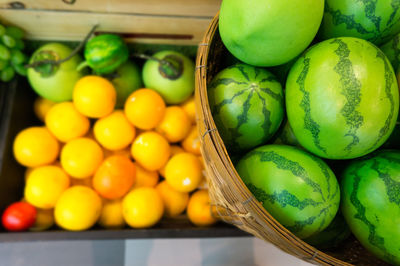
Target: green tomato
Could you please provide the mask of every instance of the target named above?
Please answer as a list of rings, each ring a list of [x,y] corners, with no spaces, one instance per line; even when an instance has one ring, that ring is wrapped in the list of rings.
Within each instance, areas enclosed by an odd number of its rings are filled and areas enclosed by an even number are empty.
[[[7,67],[0,72],[0,80],[4,82],[8,82],[9,81],[15,76],[15,72],[13,68],[11,67],[13,66],[9,66]]]
[[[143,67],[142,77],[146,88],[150,88],[158,92],[163,98],[167,104],[178,104],[184,101],[192,95],[194,88],[194,64],[191,59],[178,52],[172,51],[162,51],[153,55],[155,58],[169,62],[169,64],[161,63],[156,60],[147,60]]]
[[[12,37],[6,34],[4,35],[2,35],[1,38],[2,41],[7,47],[12,48],[16,46],[16,40]]]
[[[28,80],[33,89],[41,96],[46,99],[56,102],[68,101],[72,99],[72,92],[75,84],[84,74],[78,71],[77,70],[77,66],[82,62],[82,58],[77,54],[67,61],[60,64],[59,66],[53,67],[49,64],[43,65],[39,68],[29,68],[27,74]],[[36,50],[33,54],[29,62],[31,65],[31,63],[45,59],[57,60],[62,59],[71,54],[72,49],[60,43],[48,43]]]
[[[116,90],[117,94],[117,99],[116,108],[123,108],[125,102],[129,95],[134,91],[141,87],[142,85],[141,75],[139,67],[133,62],[127,61],[118,68],[115,73],[116,77],[111,80]]]

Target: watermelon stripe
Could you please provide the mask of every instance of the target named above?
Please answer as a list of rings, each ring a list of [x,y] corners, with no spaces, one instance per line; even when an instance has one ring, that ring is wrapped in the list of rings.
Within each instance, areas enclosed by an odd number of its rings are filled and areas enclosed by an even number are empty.
[[[305,129],[310,131],[312,135],[314,144],[318,149],[322,151],[326,154],[326,149],[320,145],[319,137],[320,129],[319,125],[313,120],[311,116],[310,95],[305,89],[305,79],[307,75],[309,70],[310,60],[309,58],[304,58],[304,62],[303,60],[304,67],[299,76],[296,82],[299,86],[300,91],[303,93],[303,98],[300,104],[300,106],[304,111],[304,127]]]
[[[340,188],[338,184],[335,189],[334,193],[331,194],[328,198],[328,199],[332,199],[336,197],[335,196],[339,193],[340,193]]]
[[[400,34],[398,34],[393,38],[392,43],[392,48],[394,53],[393,64],[393,68],[397,69],[398,68],[400,64],[399,60],[400,54],[399,44],[400,38]]]
[[[398,0],[392,0],[391,2],[391,6],[393,10],[393,12],[391,14],[387,23],[387,25],[394,24],[398,22],[399,20],[399,18],[396,22],[392,23],[394,18],[400,7],[400,1]]]
[[[276,77],[271,75],[271,76],[268,77],[261,80],[260,83],[261,84],[265,82],[272,82],[274,81],[279,82]]]
[[[380,179],[382,179],[385,184],[386,189],[386,193],[388,197],[390,202],[394,203],[399,206],[400,206],[400,196],[399,198],[400,192],[400,182],[397,182],[390,177],[392,176],[379,170],[379,161],[375,160],[373,160],[373,165],[372,163],[371,169],[375,170],[378,174]]]
[[[250,82],[250,80],[249,76],[246,71],[245,71],[243,66],[241,65],[236,65],[236,69],[238,69],[245,78],[246,80]]]
[[[361,101],[361,89],[362,85],[355,75],[352,64],[349,58],[350,51],[347,45],[343,40],[339,39],[334,39],[330,44],[338,44],[338,48],[334,51],[339,57],[339,62],[334,68],[335,72],[340,76],[340,80],[342,87],[341,94],[345,96],[346,100],[347,101],[343,107],[340,112],[343,116],[345,118],[346,124],[350,127],[348,132],[344,135],[352,137],[352,142],[348,144],[345,149],[350,153],[353,146],[357,145],[359,143],[359,139],[356,134],[358,129],[362,126],[363,122],[363,116],[356,109],[359,105]]]
[[[227,85],[231,84],[244,85],[248,83],[246,82],[239,82],[234,79],[230,78],[221,78],[223,79],[218,79],[214,81],[210,84],[210,89],[215,88],[219,85]]]
[[[262,124],[262,127],[265,135],[269,135],[272,126],[271,117],[271,112],[266,108],[267,104],[265,100],[256,89],[255,91],[262,102],[262,112],[265,118],[265,123]]]
[[[225,104],[231,104],[235,98],[245,93],[247,91],[243,90],[241,90],[237,92],[233,97],[229,99],[225,99],[217,105],[214,106],[212,111],[214,116],[218,115],[222,108]]]
[[[393,84],[394,81],[392,71],[389,64],[388,63],[384,54],[384,53],[379,50],[378,49],[377,56],[377,57],[382,59],[384,64],[385,74],[385,89],[386,97],[389,99],[390,103],[390,112],[386,120],[384,125],[379,131],[379,135],[376,141],[372,147],[369,149],[374,149],[374,148],[388,132],[390,129],[390,125],[392,121],[394,114],[395,109],[394,105],[394,98],[391,92],[391,88]]]
[[[264,152],[254,150],[246,155],[249,156],[256,155],[260,157],[260,162],[271,162],[275,164],[278,169],[286,170],[291,171],[293,175],[300,177],[306,184],[312,187],[314,192],[318,192],[321,196],[322,200],[325,201],[325,198],[322,192],[320,185],[312,180],[308,175],[306,171],[298,162],[292,161],[272,151]]]
[[[261,87],[258,89],[265,93],[271,96],[271,97],[279,102],[282,102],[283,101],[283,97],[282,94],[276,93],[271,90],[272,89],[265,87],[267,88],[261,88]]]
[[[287,229],[292,232],[296,234],[297,233],[303,230],[307,225],[311,225],[317,217],[318,216],[311,216],[305,220],[299,221],[294,221],[294,225],[290,226],[286,226]]]
[[[330,178],[329,169],[327,165],[320,160],[313,156],[310,156],[310,157],[314,162],[318,164],[318,165],[325,177],[327,185],[328,197],[329,198],[331,198],[330,191]]]
[[[377,234],[375,225],[368,220],[366,216],[366,209],[359,200],[357,196],[357,192],[360,182],[362,178],[357,172],[358,169],[362,169],[365,164],[364,162],[356,169],[350,174],[355,176],[353,186],[350,197],[350,201],[355,208],[357,213],[353,217],[359,220],[367,226],[369,231],[368,240],[370,244],[378,248],[384,253],[384,257],[388,258],[390,261],[395,259],[393,255],[389,254],[384,245],[384,238]]]
[[[354,15],[348,15],[342,14],[340,10],[333,10],[333,8],[329,5],[328,1],[325,1],[325,12],[330,14],[332,16],[332,20],[333,24],[337,26],[338,25],[343,23],[345,24],[347,29],[355,29],[358,33],[362,34],[366,34],[373,33],[373,31],[369,31],[363,27],[363,25],[355,21]]]
[[[361,1],[364,5],[364,10],[366,18],[368,18],[374,25],[377,31],[380,32],[380,27],[381,17],[377,17],[375,14],[376,8],[377,0],[361,0]]]

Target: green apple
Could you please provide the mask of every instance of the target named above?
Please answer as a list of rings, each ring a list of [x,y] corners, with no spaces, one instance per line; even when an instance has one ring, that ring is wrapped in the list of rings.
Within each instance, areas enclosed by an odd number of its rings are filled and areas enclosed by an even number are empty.
[[[184,101],[190,97],[194,90],[194,65],[193,61],[181,53],[173,51],[162,51],[153,55],[152,59],[147,60],[143,66],[142,75],[145,87],[157,91],[163,98],[167,104],[178,104]]]
[[[142,86],[142,82],[140,70],[138,65],[131,61],[127,61],[120,66],[119,66],[115,72],[115,76],[111,81],[116,89],[117,95],[117,99],[116,108],[123,108],[125,102],[129,95],[134,91],[138,89]]]

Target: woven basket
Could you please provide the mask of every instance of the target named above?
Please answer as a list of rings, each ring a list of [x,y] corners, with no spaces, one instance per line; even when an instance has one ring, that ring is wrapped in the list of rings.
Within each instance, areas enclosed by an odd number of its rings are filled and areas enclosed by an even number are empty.
[[[287,253],[314,264],[325,265],[388,265],[373,256],[364,249],[354,237],[350,237],[341,247],[334,250],[322,252],[304,242],[289,231],[272,217],[253,196],[239,177],[231,161],[213,120],[208,101],[207,92],[207,86],[216,74],[225,67],[223,63],[229,54],[221,41],[218,29],[218,13],[211,23],[202,42],[199,46],[196,63],[196,107],[199,121],[198,122],[202,153],[205,162],[210,195],[215,214],[224,221],[234,225],[243,230],[275,245]]]

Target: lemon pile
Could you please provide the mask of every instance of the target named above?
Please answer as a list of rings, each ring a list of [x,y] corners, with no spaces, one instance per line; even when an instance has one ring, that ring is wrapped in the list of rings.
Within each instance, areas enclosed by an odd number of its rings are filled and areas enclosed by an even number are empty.
[[[27,168],[25,178],[24,200],[37,208],[37,221],[32,230],[43,230],[52,226],[54,222],[62,228],[76,231],[89,229],[97,223],[106,228],[116,228],[128,225],[134,228],[148,228],[158,223],[163,216],[173,218],[181,215],[186,211],[189,219],[193,224],[201,226],[213,224],[217,221],[212,215],[204,177],[204,167],[200,152],[200,141],[197,133],[194,97],[179,105],[167,106],[161,96],[153,90],[145,88],[136,90],[127,98],[123,109],[115,109],[116,99],[116,92],[113,84],[103,77],[91,75],[82,78],[75,84],[72,102],[54,103],[41,98],[37,99],[34,105],[35,112],[44,125],[31,127],[22,130],[15,138],[13,146],[14,156],[19,163]]]

